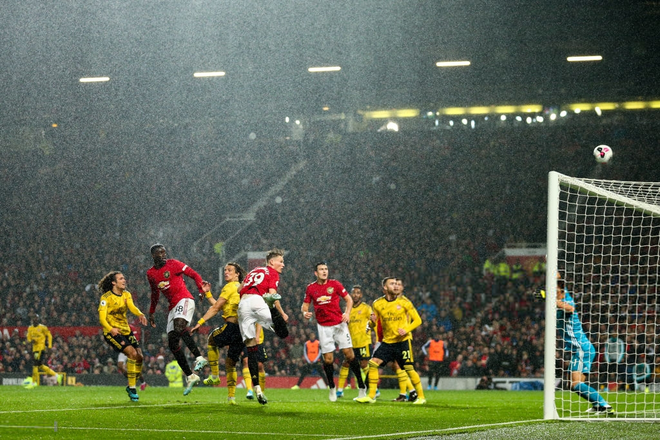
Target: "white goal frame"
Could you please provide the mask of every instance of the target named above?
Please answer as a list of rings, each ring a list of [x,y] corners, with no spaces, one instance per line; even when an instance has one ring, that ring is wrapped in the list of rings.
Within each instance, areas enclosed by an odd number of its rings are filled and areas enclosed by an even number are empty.
[[[556,281],[558,270],[576,262],[563,260],[564,256],[576,253],[572,251],[563,251],[562,246],[569,247],[560,236],[572,223],[565,221],[570,217],[579,217],[568,210],[563,217],[559,207],[570,206],[562,197],[567,198],[572,196],[574,200],[591,197],[596,197],[600,203],[607,199],[608,206],[614,209],[625,208],[652,217],[653,225],[649,227],[652,231],[655,227],[655,218],[660,219],[660,183],[612,181],[571,177],[553,171],[548,174],[548,186],[547,239],[545,325],[544,366],[544,419],[581,420],[613,420],[640,421],[658,421],[660,414],[660,395],[655,384],[650,409],[636,413],[627,407],[636,404],[620,403],[622,414],[617,414],[617,403],[613,404],[615,411],[613,417],[594,416],[583,411],[564,410],[565,402],[560,398],[562,390],[556,391],[555,367],[557,347],[557,330],[556,309],[557,288]],[[571,196],[562,195],[562,189],[572,191]],[[573,293],[572,286],[567,282],[568,290]],[[607,235],[592,235],[601,239]],[[557,401],[562,402],[559,409]],[[586,404],[588,408],[588,401],[582,400]],[[594,255],[584,253],[579,255]]]

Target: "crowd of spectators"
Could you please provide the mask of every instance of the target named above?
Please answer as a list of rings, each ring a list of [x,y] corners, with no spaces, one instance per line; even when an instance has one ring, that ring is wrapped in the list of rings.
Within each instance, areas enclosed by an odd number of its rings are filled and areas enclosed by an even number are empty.
[[[381,295],[380,280],[390,274],[404,279],[405,293],[419,309],[424,324],[413,332],[418,372],[427,370],[420,346],[436,334],[448,344],[447,374],[454,376],[542,377],[543,373],[544,305],[528,294],[545,281],[529,272],[524,277],[497,284],[483,265],[509,243],[545,242],[547,171],[554,169],[572,175],[628,180],[647,180],[657,165],[648,160],[635,167],[625,160],[626,152],[640,160],[636,142],[654,143],[635,122],[616,128],[595,126],[407,133],[363,133],[313,137],[299,143],[270,145],[242,141],[238,150],[216,143],[213,132],[190,130],[167,134],[174,147],[161,147],[145,133],[122,148],[112,134],[93,140],[107,149],[99,159],[91,150],[82,151],[87,169],[72,165],[72,145],[51,153],[29,152],[31,164],[18,154],[2,165],[6,184],[15,189],[0,196],[9,208],[3,215],[4,232],[0,248],[0,328],[4,328],[0,368],[7,372],[30,372],[29,346],[11,328],[29,325],[31,315],[38,313],[47,326],[96,326],[98,298],[95,283],[110,269],[125,272],[138,307],[147,312],[150,296],[144,272],[152,265],[148,247],[158,240],[169,247],[171,256],[186,262],[221,289],[216,279],[221,261],[209,245],[200,252],[190,252],[192,224],[208,229],[221,218],[219,212],[239,213],[275,182],[301,157],[308,163],[280,193],[280,199],[261,208],[254,224],[239,237],[245,250],[264,250],[275,246],[288,250],[281,282],[284,308],[290,317],[290,336],[284,341],[268,336],[265,344],[270,357],[265,367],[269,375],[299,375],[301,346],[316,328],[299,313],[306,285],[313,280],[313,264],[326,260],[332,277],[346,285],[361,284],[368,302]],[[611,378],[602,352],[610,334],[625,335],[626,356],[654,358],[660,354],[655,328],[656,297],[641,304],[632,296],[617,304],[588,292],[578,296],[585,326],[600,353],[596,367],[605,382]],[[47,362],[55,371],[82,373],[112,373],[115,356],[99,335],[92,337],[76,336],[65,339],[56,335]],[[162,374],[168,355],[163,337],[166,304],[160,300],[157,330],[141,329],[147,374]],[[607,135],[617,142],[617,166],[606,169],[594,165],[590,149]],[[207,306],[199,301],[196,320]],[[204,335],[196,335],[199,345],[204,348]]]

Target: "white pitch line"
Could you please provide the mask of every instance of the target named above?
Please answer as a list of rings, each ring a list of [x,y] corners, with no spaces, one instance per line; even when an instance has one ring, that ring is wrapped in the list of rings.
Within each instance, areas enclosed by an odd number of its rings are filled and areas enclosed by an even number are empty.
[[[154,429],[132,428],[97,427],[79,427],[56,425],[58,426],[30,426],[8,425],[0,425],[0,429],[4,428],[19,429],[35,429],[56,431],[75,430],[85,431],[89,430],[108,431],[135,432],[147,432],[170,433],[189,433],[212,434],[225,434],[248,435],[256,436],[263,435],[278,436],[289,435],[297,437],[324,437],[328,434],[320,434],[298,433],[293,434],[278,432],[248,432],[230,431],[208,430],[195,430],[187,429],[183,430],[171,429]]]
[[[18,414],[29,413],[52,412],[79,411],[98,410],[102,410],[121,409],[130,408],[134,409],[139,408],[165,407],[169,406],[186,405],[191,405],[191,403],[172,403],[168,404],[153,404],[139,406],[133,405],[112,406],[102,407],[74,408],[60,408],[44,409],[24,410],[20,410],[0,411],[0,414]]]
[[[512,425],[532,423],[543,422],[545,419],[533,419],[535,420],[518,421],[489,424],[456,427],[433,430],[416,431],[400,432],[388,434],[378,434],[362,436],[340,437],[332,438],[326,440],[344,440],[365,439],[374,438],[395,437],[403,435],[417,435],[440,434],[455,431],[469,429],[498,427]]]
[[[1,425],[0,423],[0,428],[54,430],[91,430],[137,432],[187,433],[216,434],[263,435],[276,436],[282,436],[283,432],[247,432],[225,431],[203,430],[193,430],[155,429],[133,428],[99,427],[86,427],[59,425],[55,429],[55,426],[33,426]],[[157,407],[184,406],[190,405],[193,403],[180,403],[158,404],[139,406],[131,405],[100,407],[76,408],[43,409],[25,410],[0,411],[0,414],[18,414],[51,412],[109,410],[128,408],[134,409],[141,408],[147,409]],[[326,437],[328,434],[294,433],[295,437]]]
[[[76,411],[99,410],[126,409],[148,408],[159,407],[177,406],[200,405],[216,405],[211,402],[183,402],[159,404],[151,404],[147,403],[143,404],[141,402],[137,405],[133,404],[112,406],[100,407],[74,408],[58,408],[44,409],[22,410],[14,410],[0,411],[0,414],[17,414],[30,413],[53,412]],[[301,400],[299,401],[287,401],[287,403],[308,402],[308,401]]]

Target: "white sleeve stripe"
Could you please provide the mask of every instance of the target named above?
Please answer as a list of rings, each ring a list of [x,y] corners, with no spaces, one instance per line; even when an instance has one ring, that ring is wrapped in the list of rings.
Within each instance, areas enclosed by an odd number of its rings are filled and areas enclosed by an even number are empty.
[[[185,264],[182,270],[183,271],[184,271],[189,267],[186,265]]]

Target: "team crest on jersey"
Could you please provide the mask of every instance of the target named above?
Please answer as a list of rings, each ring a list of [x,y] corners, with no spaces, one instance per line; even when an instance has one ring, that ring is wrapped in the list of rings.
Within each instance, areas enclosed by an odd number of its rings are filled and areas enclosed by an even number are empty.
[[[401,305],[397,305],[397,310],[401,310],[402,309]]]
[[[165,278],[169,278],[170,277],[170,273],[169,271],[165,271],[163,275]]]
[[[328,287],[326,291],[327,291],[328,294],[332,295],[334,291],[334,288],[332,287]]]

